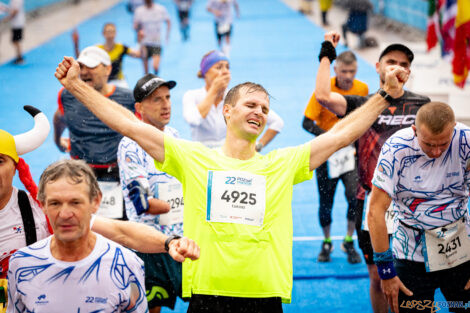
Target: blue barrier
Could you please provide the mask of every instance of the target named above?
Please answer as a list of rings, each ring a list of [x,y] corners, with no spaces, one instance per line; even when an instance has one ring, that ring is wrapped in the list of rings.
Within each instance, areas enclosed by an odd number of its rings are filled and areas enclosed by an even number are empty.
[[[408,25],[425,31],[427,23],[429,2],[425,0],[370,0],[374,7],[374,13],[382,15],[386,17]]]

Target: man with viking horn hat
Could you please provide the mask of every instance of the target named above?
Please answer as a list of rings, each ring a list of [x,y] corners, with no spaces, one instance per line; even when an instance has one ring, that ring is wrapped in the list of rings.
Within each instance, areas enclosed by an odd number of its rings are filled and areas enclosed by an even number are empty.
[[[24,109],[34,118],[35,124],[32,130],[19,135],[13,136],[4,130],[0,130],[0,221],[0,265],[0,284],[4,289],[0,288],[0,298],[5,304],[5,292],[9,257],[17,249],[33,243],[50,235],[52,231],[36,197],[38,189],[31,176],[28,165],[19,156],[38,148],[45,140],[50,130],[50,126],[46,116],[37,109],[31,106],[25,106]],[[12,185],[13,178],[17,170],[21,181],[24,185],[29,194],[22,190],[19,190]],[[0,312],[3,312],[3,306],[0,302]]]

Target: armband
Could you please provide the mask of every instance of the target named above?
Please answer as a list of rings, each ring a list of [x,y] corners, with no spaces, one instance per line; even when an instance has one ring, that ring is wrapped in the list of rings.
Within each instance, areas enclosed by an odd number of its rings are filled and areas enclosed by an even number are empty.
[[[149,204],[148,199],[149,193],[148,189],[143,186],[139,181],[135,180],[133,181],[127,185],[128,193],[129,197],[133,204],[135,208],[138,215],[140,215],[147,211],[149,207]]]
[[[390,248],[386,251],[380,253],[374,252],[373,258],[378,270],[378,274],[381,279],[383,280],[390,279],[396,276],[397,275],[393,264],[393,254],[391,249]]]
[[[332,43],[329,41],[324,41],[322,44],[322,45],[319,56],[319,60],[321,63],[322,58],[326,56],[330,61],[331,64],[336,58],[336,50]]]
[[[376,265],[378,270],[378,274],[380,278],[380,279],[385,280],[393,278],[397,275],[394,267],[393,262],[386,262],[382,263],[377,263]]]

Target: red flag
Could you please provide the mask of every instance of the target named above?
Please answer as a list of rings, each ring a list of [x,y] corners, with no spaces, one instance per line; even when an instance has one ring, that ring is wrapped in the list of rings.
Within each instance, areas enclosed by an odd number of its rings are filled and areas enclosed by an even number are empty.
[[[455,26],[454,55],[453,62],[452,62],[455,84],[461,88],[464,87],[470,66],[470,0],[457,0],[457,13],[455,22]]]
[[[429,0],[428,20],[427,25],[427,36],[426,41],[427,43],[428,51],[435,47],[438,42],[439,26],[439,14],[437,9],[438,3],[439,0]]]

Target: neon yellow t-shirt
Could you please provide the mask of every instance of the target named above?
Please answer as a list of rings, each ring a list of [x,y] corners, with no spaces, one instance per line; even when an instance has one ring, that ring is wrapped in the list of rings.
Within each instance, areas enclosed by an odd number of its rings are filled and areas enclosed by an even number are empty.
[[[292,257],[292,245],[293,233],[291,204],[293,185],[312,178],[313,172],[309,170],[310,144],[276,150],[265,155],[257,154],[250,160],[239,160],[225,156],[220,149],[210,149],[199,143],[186,141],[165,136],[165,160],[163,164],[156,162],[156,167],[177,178],[183,185],[185,207],[184,212],[184,234],[197,242],[201,249],[200,259],[195,261],[186,260],[183,265],[183,297],[189,297],[193,294],[215,295],[252,298],[281,297],[284,303],[290,303],[293,280]],[[208,173],[210,171],[238,171],[264,176],[266,180],[265,196],[266,202],[262,226],[207,221],[207,198]]]

